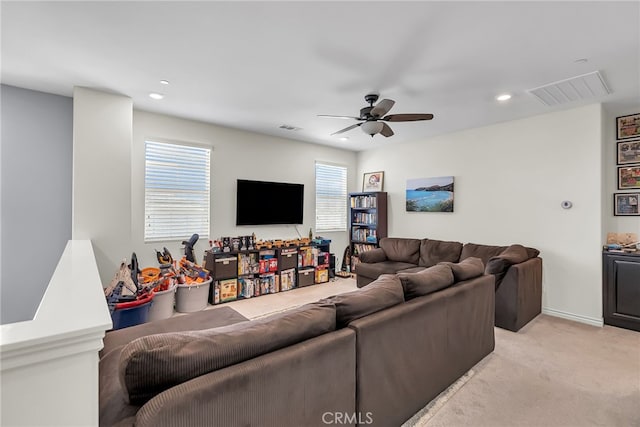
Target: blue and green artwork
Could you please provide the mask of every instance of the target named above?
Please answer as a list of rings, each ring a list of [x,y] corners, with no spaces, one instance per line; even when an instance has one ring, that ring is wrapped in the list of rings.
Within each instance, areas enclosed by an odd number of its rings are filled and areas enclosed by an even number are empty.
[[[446,176],[442,177],[420,178],[407,180],[406,195],[406,211],[411,212],[453,212],[454,206],[454,176]]]

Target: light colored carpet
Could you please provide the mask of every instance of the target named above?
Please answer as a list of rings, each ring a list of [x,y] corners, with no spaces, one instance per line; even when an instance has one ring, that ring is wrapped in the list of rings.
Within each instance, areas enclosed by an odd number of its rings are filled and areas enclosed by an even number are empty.
[[[480,362],[468,373],[426,406],[407,422],[404,426],[427,427],[514,427],[519,426],[542,427],[585,427],[589,426],[622,427],[640,426],[640,333],[608,326],[600,328],[541,314],[517,333],[495,328],[496,350]],[[292,308],[324,297],[357,289],[354,279],[338,279],[328,283],[226,304],[249,318],[255,318]]]

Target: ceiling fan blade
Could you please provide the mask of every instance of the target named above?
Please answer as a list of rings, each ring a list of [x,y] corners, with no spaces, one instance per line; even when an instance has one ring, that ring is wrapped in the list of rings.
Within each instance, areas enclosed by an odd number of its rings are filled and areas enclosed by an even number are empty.
[[[395,101],[388,99],[382,99],[370,112],[370,114],[374,117],[378,118],[382,116],[388,112],[393,106],[395,103]]]
[[[384,136],[387,137],[394,135],[394,133],[390,127],[385,123],[383,123],[383,127],[380,133]]]
[[[347,119],[364,120],[359,117],[352,116],[348,116],[330,115],[318,115],[318,117],[332,118]]]
[[[381,119],[382,120],[390,122],[400,122],[413,121],[430,120],[434,118],[434,114],[397,114],[393,115],[388,115]]]
[[[356,124],[355,124],[340,130],[331,134],[331,136],[343,133],[355,128],[362,125],[362,123],[358,123]]]

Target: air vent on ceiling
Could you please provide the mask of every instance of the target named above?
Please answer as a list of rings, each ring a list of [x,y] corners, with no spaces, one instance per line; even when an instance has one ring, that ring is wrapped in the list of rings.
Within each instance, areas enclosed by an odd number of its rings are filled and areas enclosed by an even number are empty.
[[[548,106],[554,106],[577,101],[600,97],[611,93],[599,71],[595,71],[590,73],[555,82],[526,91],[535,96],[543,103]]]
[[[302,129],[302,128],[297,127],[289,125],[283,124],[279,126],[279,128],[291,131],[298,131]]]

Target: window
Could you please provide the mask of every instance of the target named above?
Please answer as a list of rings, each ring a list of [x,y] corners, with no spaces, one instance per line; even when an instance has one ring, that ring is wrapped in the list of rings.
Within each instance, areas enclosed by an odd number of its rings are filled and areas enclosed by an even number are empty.
[[[185,240],[195,233],[207,238],[209,234],[210,206],[210,149],[192,146],[150,141],[145,141],[145,217],[144,238],[145,242],[172,240]]]
[[[316,162],[315,168],[316,180],[316,232],[337,231],[345,231],[347,227],[347,168],[343,166],[325,163]]]

